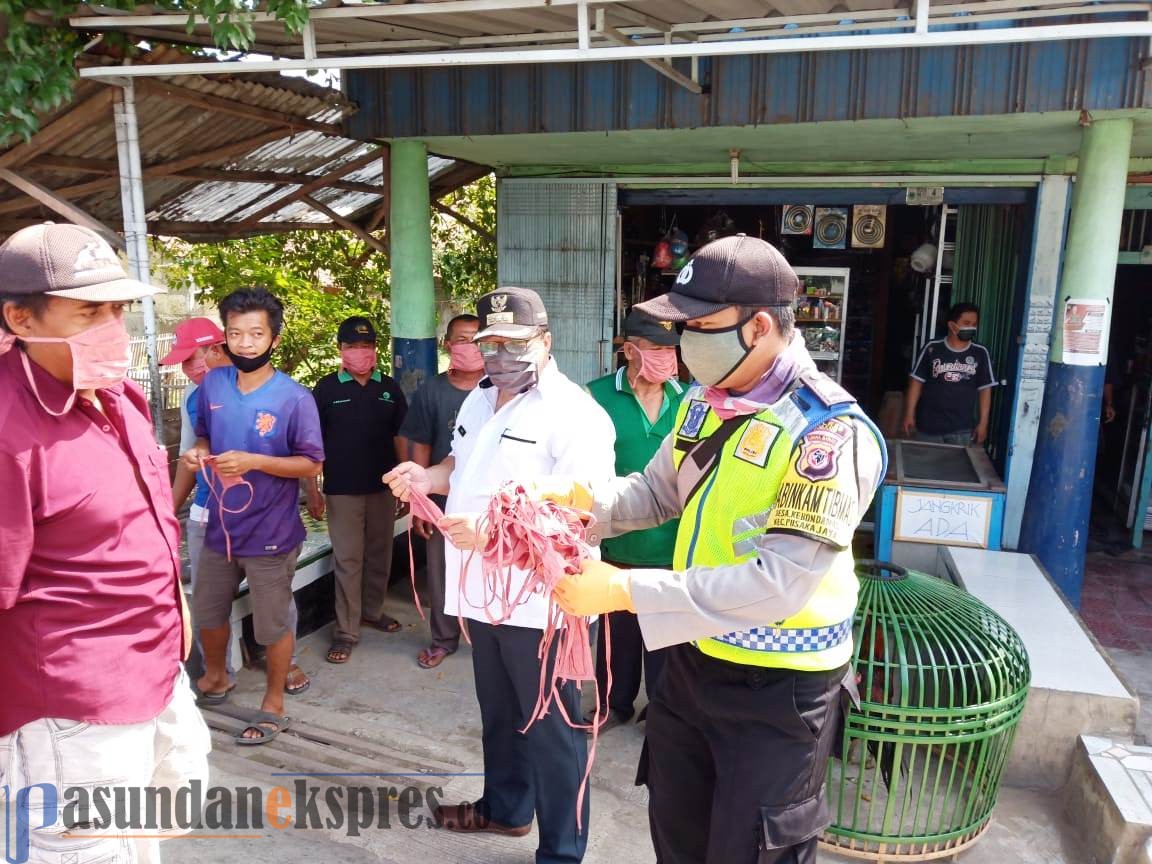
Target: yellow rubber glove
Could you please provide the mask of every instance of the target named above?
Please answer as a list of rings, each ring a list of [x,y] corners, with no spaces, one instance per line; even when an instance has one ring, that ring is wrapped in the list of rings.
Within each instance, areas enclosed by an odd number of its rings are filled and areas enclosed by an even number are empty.
[[[584,562],[581,573],[565,577],[554,587],[554,595],[558,603],[565,612],[575,615],[588,616],[618,611],[635,611],[630,592],[630,575],[627,571],[596,560],[589,559]]]
[[[560,476],[548,476],[538,478],[532,482],[528,492],[540,501],[551,501],[561,506],[567,507],[586,512],[592,512],[594,501],[591,491],[580,483],[569,478]]]

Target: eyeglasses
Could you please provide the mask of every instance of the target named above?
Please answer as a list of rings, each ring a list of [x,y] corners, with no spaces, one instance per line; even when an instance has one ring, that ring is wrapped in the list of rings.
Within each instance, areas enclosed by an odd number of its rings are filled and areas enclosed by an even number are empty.
[[[502,348],[505,353],[515,357],[520,357],[532,350],[533,344],[538,337],[534,337],[527,339],[509,339],[503,342],[484,341],[475,343],[483,357],[492,357],[499,353]]]

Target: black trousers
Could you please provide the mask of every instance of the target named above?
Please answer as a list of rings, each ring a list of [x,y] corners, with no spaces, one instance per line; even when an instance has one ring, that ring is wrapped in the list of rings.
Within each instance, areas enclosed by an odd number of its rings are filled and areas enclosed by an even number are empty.
[[[587,765],[587,735],[569,727],[555,707],[522,734],[538,700],[542,666],[538,654],[542,630],[505,625],[495,626],[472,620],[467,623],[471,641],[476,691],[481,713],[485,775],[483,796],[479,805],[492,821],[514,827],[527,825],[537,818],[540,844],[536,854],[536,864],[556,864],[581,861],[587,845],[590,789],[585,792],[581,820],[582,830],[577,828],[577,796]],[[561,691],[567,713],[574,722],[580,722],[579,689],[569,681]],[[554,660],[554,650],[548,660],[550,670]]]
[[[631,717],[634,712],[634,703],[639,693],[642,677],[648,701],[652,701],[653,692],[663,666],[666,649],[650,651],[645,648],[637,615],[629,612],[614,612],[601,616],[598,629],[595,672],[602,714],[608,708],[624,717]],[[610,631],[611,663],[611,689],[609,693],[608,682],[609,666],[606,647],[606,630]]]
[[[824,792],[827,764],[850,682],[847,666],[834,671],[810,673],[750,667],[709,658],[690,644],[670,647],[659,686],[648,711],[646,737],[636,783],[648,785],[650,828],[659,864],[815,864],[818,835],[828,823]]]

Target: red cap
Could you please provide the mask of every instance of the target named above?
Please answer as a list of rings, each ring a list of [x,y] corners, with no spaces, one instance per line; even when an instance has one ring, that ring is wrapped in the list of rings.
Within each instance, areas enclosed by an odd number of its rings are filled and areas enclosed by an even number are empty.
[[[210,318],[198,317],[179,322],[174,331],[175,338],[172,348],[166,356],[159,361],[161,365],[175,365],[183,362],[192,356],[198,348],[224,343],[226,340],[223,332]]]

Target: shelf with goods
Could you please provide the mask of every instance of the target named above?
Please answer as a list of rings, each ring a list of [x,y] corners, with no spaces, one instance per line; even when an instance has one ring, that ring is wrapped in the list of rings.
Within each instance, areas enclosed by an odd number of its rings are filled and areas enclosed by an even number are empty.
[[[802,284],[796,304],[796,321],[809,352],[819,369],[837,381],[841,381],[843,366],[845,313],[847,309],[850,268],[793,267]]]

